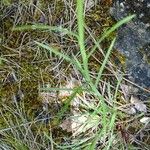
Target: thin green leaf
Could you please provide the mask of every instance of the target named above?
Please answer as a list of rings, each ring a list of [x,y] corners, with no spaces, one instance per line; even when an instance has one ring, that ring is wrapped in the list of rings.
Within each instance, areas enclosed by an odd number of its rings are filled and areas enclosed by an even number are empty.
[[[104,60],[102,64],[98,73],[98,75],[96,79],[95,86],[97,87],[101,77],[103,71],[108,60],[110,54],[115,42],[116,38],[115,37],[113,41],[112,41],[110,46],[108,50]]]
[[[40,88],[41,91],[73,91],[75,89],[71,88],[48,88],[44,87],[46,88]]]
[[[84,0],[77,0],[77,15],[78,31],[78,38],[79,36],[78,41],[79,45],[82,58],[83,64],[83,66],[87,73],[88,71],[88,64],[87,55],[85,50],[84,39],[84,11],[83,13],[84,5]]]
[[[38,24],[33,24],[35,25],[23,25],[12,28],[12,31],[19,31],[34,30],[46,30],[46,32],[50,31],[61,32],[61,33],[71,35],[77,38],[78,40],[78,35],[75,33],[70,31],[66,28],[64,28],[60,26],[59,27],[55,26],[51,26]]]
[[[103,40],[107,37],[114,31],[124,24],[128,22],[134,18],[135,18],[136,15],[130,15],[132,16],[125,17],[123,20],[119,21],[112,27],[103,34],[100,38],[97,43],[100,44]],[[90,53],[88,54],[88,58],[93,54],[97,47],[97,44],[92,48],[92,49]]]
[[[48,50],[48,51],[52,52],[60,57],[64,58],[66,61],[72,62],[72,59],[68,56],[60,52],[56,49],[52,48],[49,46],[45,44],[37,42],[36,40],[35,42],[36,44],[41,47]]]
[[[108,132],[110,132],[110,138],[109,136],[108,147],[107,145],[106,150],[109,150],[111,145],[112,145],[113,139],[114,139],[113,136],[114,129],[115,125],[116,115],[117,115],[116,110],[115,110],[111,117],[111,120],[110,120]]]
[[[73,93],[69,96],[65,102],[64,106],[63,106],[56,116],[57,116],[55,119],[56,124],[59,124],[60,120],[64,115],[64,114],[68,109],[71,102],[76,96],[78,94],[82,92],[82,87],[78,86],[80,87],[74,88]]]

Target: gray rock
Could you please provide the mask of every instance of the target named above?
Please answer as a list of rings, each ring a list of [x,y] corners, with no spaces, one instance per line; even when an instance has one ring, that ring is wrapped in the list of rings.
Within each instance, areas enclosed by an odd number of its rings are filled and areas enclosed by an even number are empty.
[[[137,17],[125,25],[118,29],[117,36],[117,41],[115,45],[115,48],[123,54],[126,58],[126,73],[130,75],[128,75],[128,79],[137,84],[143,88],[150,89],[150,63],[149,59],[150,55],[150,0],[115,0],[111,9],[110,10],[111,15],[118,21],[131,14],[136,14]],[[144,94],[144,99],[146,99],[150,97],[150,93],[142,91],[140,93],[142,99]]]

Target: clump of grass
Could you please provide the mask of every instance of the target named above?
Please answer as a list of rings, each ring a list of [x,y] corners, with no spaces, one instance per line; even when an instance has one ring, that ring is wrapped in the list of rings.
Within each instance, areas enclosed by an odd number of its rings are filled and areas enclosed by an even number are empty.
[[[77,37],[76,35],[78,41],[80,54],[81,54],[82,59],[81,63],[74,55],[72,58],[55,50],[47,45],[37,42],[35,43],[39,46],[51,51],[60,57],[63,57],[64,60],[68,61],[73,65],[77,68],[76,69],[80,71],[86,81],[86,83],[87,84],[83,85],[83,92],[85,88],[87,88],[89,92],[90,92],[95,95],[95,99],[96,98],[99,100],[98,105],[95,109],[93,113],[95,115],[99,114],[101,117],[100,123],[102,126],[102,128],[98,129],[96,133],[90,141],[87,140],[85,145],[87,149],[95,149],[96,147],[97,142],[99,141],[101,137],[107,137],[111,136],[110,137],[106,145],[105,146],[106,149],[109,149],[112,144],[113,139],[114,139],[113,135],[113,131],[116,117],[117,114],[115,105],[111,108],[106,104],[105,99],[98,90],[97,87],[99,82],[101,78],[102,73],[109,58],[109,56],[115,42],[115,38],[112,42],[108,50],[104,60],[100,68],[97,76],[95,81],[91,80],[90,73],[88,67],[88,62],[89,58],[94,52],[96,48],[108,35],[119,27],[123,24],[131,20],[131,19],[136,16],[130,16],[119,22],[110,29],[104,33],[100,39],[96,42],[96,46],[93,47],[90,53],[87,54],[86,49],[85,51],[84,30],[84,17],[83,10],[84,6],[83,1],[78,0],[77,3],[77,14],[78,32]],[[108,112],[110,111],[112,112],[108,120],[107,116],[107,112]],[[115,95],[113,101],[115,102],[116,97]],[[75,145],[71,146],[78,148]],[[118,89],[117,87],[116,92],[116,94]],[[74,34],[75,33],[71,34],[74,35]],[[81,144],[77,145],[80,147],[79,145]]]
[[[10,107],[4,104],[3,105],[5,112],[0,111],[1,116],[5,122],[7,126],[8,127],[3,128],[0,129],[0,133],[1,137],[0,146],[1,149],[13,149],[17,150],[21,149],[25,150],[32,149],[39,149],[51,146],[51,141],[47,142],[47,139],[44,138],[44,134],[41,134],[40,131],[41,129],[42,131],[43,127],[41,123],[43,122],[44,123],[46,119],[50,119],[48,118],[38,119],[38,118],[31,121],[29,121],[27,116],[24,111],[25,111],[24,105],[22,103],[21,105],[16,102],[14,105],[16,106],[16,109],[13,108],[13,106]],[[36,135],[34,131],[34,130],[37,130]],[[49,133],[47,132],[48,135],[50,135]]]
[[[51,118],[53,121],[48,120],[48,124],[44,122],[49,118],[39,119],[38,117],[34,117],[31,121],[24,111],[25,106],[16,104],[17,110],[13,110],[12,108],[4,106],[5,111],[9,112],[9,115],[6,115],[2,111],[1,114],[5,122],[7,127],[0,130],[1,135],[3,137],[0,144],[1,148],[8,149],[43,149],[47,148],[52,149],[98,149],[113,149],[113,145],[119,148],[120,144],[122,149],[127,146],[121,145],[122,140],[119,139],[117,134],[115,131],[115,126],[117,121],[119,117],[123,119],[123,113],[117,111],[117,104],[116,100],[118,95],[119,86],[121,82],[121,78],[116,75],[116,86],[113,92],[110,83],[104,84],[103,88],[99,90],[99,83],[101,83],[103,72],[110,61],[109,60],[116,38],[113,39],[106,53],[103,52],[104,58],[97,73],[93,76],[89,68],[90,63],[90,59],[96,51],[98,47],[100,50],[100,45],[102,41],[106,39],[109,35],[121,26],[131,20],[135,16],[133,15],[125,18],[117,23],[112,27],[104,32],[100,37],[96,37],[96,39],[90,50],[87,50],[85,39],[85,29],[86,27],[85,22],[84,5],[84,1],[80,0],[77,0],[76,9],[77,26],[77,30],[74,31],[69,28],[62,27],[58,26],[52,26],[37,24],[20,26],[13,28],[13,31],[18,31],[23,32],[28,31],[38,31],[38,33],[55,33],[61,35],[68,35],[76,44],[77,52],[76,56],[74,53],[68,54],[56,47],[52,46],[44,39],[34,39],[34,43],[31,44],[36,49],[43,51],[47,50],[49,52],[45,55],[51,54],[46,58],[50,58],[62,60],[57,64],[64,62],[65,66],[67,61],[70,65],[71,63],[70,68],[74,68],[74,72],[78,72],[82,76],[80,80],[81,83],[82,84],[74,88],[68,89],[51,86],[50,88],[43,88],[39,87],[39,91],[45,91],[54,92],[63,90],[66,91],[72,91],[72,93],[63,103],[60,108],[59,112],[56,113],[54,117]],[[81,116],[88,116],[86,121],[83,123],[83,127],[78,134],[74,137],[63,137],[63,142],[58,140],[62,135],[58,133],[57,134],[53,132],[53,128],[57,129],[62,120],[66,117],[70,117],[69,110],[71,106],[71,102],[75,101],[78,96],[84,94],[86,95],[84,99],[80,104],[81,105],[80,116],[76,116],[79,118],[84,118]],[[92,101],[88,102],[87,98],[91,99],[92,96]],[[13,116],[9,121],[9,116]],[[64,134],[68,134],[67,132]]]

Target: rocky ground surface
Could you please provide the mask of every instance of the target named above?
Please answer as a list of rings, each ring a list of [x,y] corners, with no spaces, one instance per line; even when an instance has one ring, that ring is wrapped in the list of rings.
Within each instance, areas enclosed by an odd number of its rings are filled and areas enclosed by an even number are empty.
[[[126,72],[128,75],[128,79],[139,86],[148,90],[150,90],[150,38],[150,1],[148,0],[131,0],[133,1],[127,0],[122,1],[118,0],[115,0],[110,10],[111,15],[118,21],[131,14],[136,14],[136,18],[120,28],[118,31],[117,36],[117,41],[115,47],[120,52],[126,57]],[[138,96],[142,99],[148,99],[150,96],[150,92],[144,92],[140,90],[140,92],[138,92]]]

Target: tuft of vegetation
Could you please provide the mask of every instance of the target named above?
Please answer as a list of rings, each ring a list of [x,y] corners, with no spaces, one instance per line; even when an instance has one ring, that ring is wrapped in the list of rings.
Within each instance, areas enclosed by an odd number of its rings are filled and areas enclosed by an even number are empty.
[[[124,73],[119,70],[114,61],[118,57],[122,65],[122,59],[121,55],[114,53],[113,47],[116,41],[115,32],[119,27],[133,19],[135,15],[129,16],[116,23],[112,19],[109,14],[109,6],[102,3],[93,3],[91,9],[87,1],[79,0],[75,1],[71,0],[31,1],[23,1],[15,2],[7,0],[0,2],[1,9],[0,10],[0,41],[1,45],[0,62],[0,130],[0,149],[9,150],[30,150],[61,149],[65,150],[73,149],[77,150],[84,149],[90,150],[99,149],[135,149],[139,148],[148,149],[149,138],[148,136],[148,120],[144,125],[138,121],[146,115],[142,113],[132,115],[126,113],[125,109],[129,104],[124,98],[124,94],[121,88],[120,88],[124,81]],[[140,133],[144,133],[145,138],[140,137]]]

